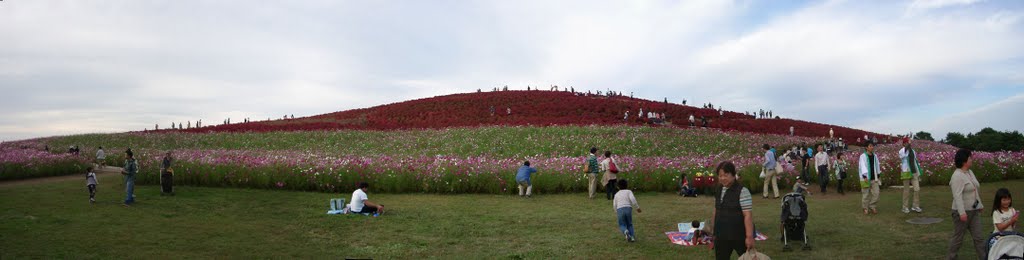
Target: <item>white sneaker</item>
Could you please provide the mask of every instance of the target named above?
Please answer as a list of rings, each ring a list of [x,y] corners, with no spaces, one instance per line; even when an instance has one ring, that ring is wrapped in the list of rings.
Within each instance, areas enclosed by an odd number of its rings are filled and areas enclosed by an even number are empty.
[[[924,211],[919,207],[915,207],[911,209],[913,210],[913,211],[917,213],[921,213]]]
[[[902,211],[902,212],[906,214],[910,212],[911,211],[907,208],[903,208]]]
[[[631,238],[628,233],[628,231],[623,231],[624,236],[625,234],[626,241],[630,241],[631,239]]]

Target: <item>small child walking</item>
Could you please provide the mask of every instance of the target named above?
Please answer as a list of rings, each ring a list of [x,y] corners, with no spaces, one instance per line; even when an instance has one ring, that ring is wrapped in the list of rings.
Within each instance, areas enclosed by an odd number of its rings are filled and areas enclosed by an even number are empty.
[[[632,219],[632,211],[635,207],[638,214],[642,212],[631,190],[628,190],[628,182],[624,179],[619,179],[617,182],[618,190],[614,196],[613,205],[618,218],[618,223],[620,230],[625,236],[628,242],[635,242],[635,234]]]
[[[92,167],[88,167],[87,170],[87,177],[86,175],[87,186],[90,196],[89,201],[90,199],[90,203],[95,203],[95,198],[97,183],[98,185],[97,179]]]

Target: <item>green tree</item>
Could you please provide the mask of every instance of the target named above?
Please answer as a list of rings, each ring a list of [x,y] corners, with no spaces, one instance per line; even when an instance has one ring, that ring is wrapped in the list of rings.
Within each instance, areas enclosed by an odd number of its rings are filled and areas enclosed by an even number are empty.
[[[962,134],[957,132],[949,132],[944,140],[945,143],[951,145],[958,147],[965,148],[964,145],[966,145],[967,141],[966,137]]]
[[[918,132],[914,135],[914,139],[921,140],[935,141],[934,140],[934,139],[930,133],[922,131],[919,132]]]

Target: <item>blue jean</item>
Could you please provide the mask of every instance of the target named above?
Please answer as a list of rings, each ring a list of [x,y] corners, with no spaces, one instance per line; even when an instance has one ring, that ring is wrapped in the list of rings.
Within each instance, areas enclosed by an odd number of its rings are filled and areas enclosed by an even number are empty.
[[[632,221],[632,207],[625,207],[616,209],[618,220],[618,224],[621,232],[628,232],[629,237],[634,237],[634,229]]]
[[[134,176],[130,176],[126,178],[126,197],[124,203],[126,204],[130,204],[134,203],[134,196],[133,198],[134,190],[134,184],[135,180]]]

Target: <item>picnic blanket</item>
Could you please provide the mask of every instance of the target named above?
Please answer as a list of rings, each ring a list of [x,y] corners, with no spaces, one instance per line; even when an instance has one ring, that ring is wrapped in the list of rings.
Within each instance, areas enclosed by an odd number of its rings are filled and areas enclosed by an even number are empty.
[[[713,242],[713,238],[706,236],[699,238],[695,244],[692,240],[693,232],[683,232],[674,231],[670,232],[664,232],[669,237],[670,241],[674,244],[685,246],[704,245]],[[755,231],[755,241],[764,241],[769,238],[760,232]]]

